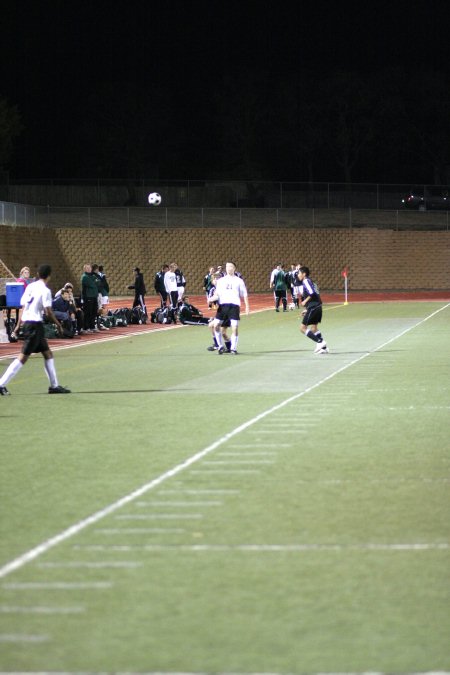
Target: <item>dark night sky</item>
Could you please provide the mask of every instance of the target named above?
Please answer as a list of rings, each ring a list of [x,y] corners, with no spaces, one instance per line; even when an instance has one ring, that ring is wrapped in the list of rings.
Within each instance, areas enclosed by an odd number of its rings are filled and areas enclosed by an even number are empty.
[[[142,92],[157,101],[162,91],[172,111],[172,124],[187,135],[207,117],[212,96],[225,77],[232,77],[244,68],[265,73],[268,97],[273,83],[282,79],[294,81],[300,73],[309,72],[320,78],[337,69],[356,70],[365,76],[391,66],[399,66],[413,71],[421,66],[450,73],[449,9],[447,1],[410,2],[320,2],[293,2],[177,0],[115,1],[93,0],[87,3],[62,1],[9,2],[2,10],[2,50],[0,94],[19,107],[25,130],[18,141],[10,169],[15,177],[69,177],[77,172],[83,175],[83,161],[79,156],[78,137],[80,121],[89,118],[93,98],[105,88],[121,88],[126,81],[139,98]],[[211,140],[197,133],[200,157]],[[196,165],[196,174],[210,170],[211,164]],[[164,146],[165,138],[158,138],[154,143]],[[164,132],[170,138],[170,126]]]

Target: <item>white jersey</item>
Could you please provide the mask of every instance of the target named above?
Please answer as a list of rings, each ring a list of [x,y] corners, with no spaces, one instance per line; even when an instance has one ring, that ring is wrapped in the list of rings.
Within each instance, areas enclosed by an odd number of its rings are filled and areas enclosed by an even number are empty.
[[[165,273],[164,278],[164,283],[166,291],[166,292],[170,293],[174,291],[178,292],[177,280],[175,272],[169,271]]]
[[[44,281],[41,279],[37,281],[29,284],[22,295],[21,304],[23,308],[22,321],[42,322],[45,308],[52,307],[52,298],[50,289],[46,285]]]
[[[230,304],[240,306],[240,299],[247,297],[247,290],[243,279],[235,275],[226,275],[218,279],[216,283],[216,293],[219,299],[218,301],[219,305]]]

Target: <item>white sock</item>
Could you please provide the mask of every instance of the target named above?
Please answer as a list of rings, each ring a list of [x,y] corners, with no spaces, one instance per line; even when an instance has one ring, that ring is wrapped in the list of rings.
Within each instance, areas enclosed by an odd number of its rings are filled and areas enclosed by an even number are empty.
[[[216,329],[214,329],[214,335],[215,337],[219,348],[224,346],[222,335],[220,328],[220,326]]]
[[[2,376],[0,380],[0,386],[5,386],[19,371],[24,364],[18,359],[15,359],[9,366]]]
[[[231,340],[231,349],[232,351],[236,351],[237,350],[238,336],[239,335],[233,334],[232,333]]]
[[[55,369],[54,360],[52,357],[51,359],[47,359],[44,361],[44,365],[50,384],[51,387],[56,387],[58,386],[58,382]]]

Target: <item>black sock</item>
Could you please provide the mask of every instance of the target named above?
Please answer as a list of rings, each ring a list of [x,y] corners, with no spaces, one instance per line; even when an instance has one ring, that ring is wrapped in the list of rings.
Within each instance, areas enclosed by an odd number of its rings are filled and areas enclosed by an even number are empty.
[[[322,340],[318,338],[317,337],[310,329],[308,329],[305,334],[306,337],[317,343],[321,342]]]

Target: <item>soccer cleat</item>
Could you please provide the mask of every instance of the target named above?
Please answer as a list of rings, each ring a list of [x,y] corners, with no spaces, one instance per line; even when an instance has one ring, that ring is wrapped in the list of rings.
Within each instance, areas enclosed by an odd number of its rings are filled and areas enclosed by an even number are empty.
[[[211,345],[207,347],[207,350],[210,351],[216,351],[218,349],[215,345]]]
[[[229,352],[230,354],[235,356],[236,355],[238,354],[237,350],[235,350],[231,349]]]
[[[314,353],[318,355],[321,355],[329,353],[329,351],[327,347],[325,345],[325,347],[321,349],[318,352],[317,349]]]
[[[69,389],[65,388],[60,385],[59,385],[55,387],[49,387],[48,392],[50,394],[67,394],[72,392]]]
[[[321,341],[323,342],[318,343],[314,351],[314,353],[320,353],[323,349],[327,350],[327,346],[325,341]]]
[[[221,347],[217,350],[219,355],[221,355],[225,352],[225,348],[223,347]]]
[[[0,394],[1,396],[5,396],[10,395],[10,393],[6,387],[2,386],[0,386]]]

